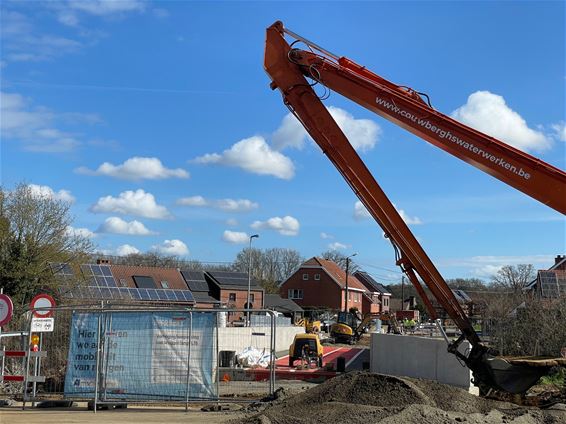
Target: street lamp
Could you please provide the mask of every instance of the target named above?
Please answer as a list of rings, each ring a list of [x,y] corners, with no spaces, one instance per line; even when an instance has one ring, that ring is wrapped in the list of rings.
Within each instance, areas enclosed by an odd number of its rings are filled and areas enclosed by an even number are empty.
[[[250,299],[251,279],[252,256],[251,245],[252,247],[252,239],[256,238],[260,238],[258,234],[254,234],[249,237],[249,241],[248,262],[248,282],[247,297],[246,308],[250,310]],[[251,325],[250,324],[250,311],[247,311],[247,326]]]
[[[351,258],[357,255],[357,253],[353,253],[353,254],[347,257],[346,260],[346,270],[345,289],[345,307],[344,312],[347,313],[348,311],[348,278],[349,266],[350,258]]]

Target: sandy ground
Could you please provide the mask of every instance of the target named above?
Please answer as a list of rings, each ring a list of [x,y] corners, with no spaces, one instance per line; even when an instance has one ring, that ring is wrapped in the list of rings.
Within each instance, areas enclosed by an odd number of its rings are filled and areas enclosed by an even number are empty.
[[[0,409],[0,424],[28,424],[32,423],[47,424],[60,424],[75,423],[88,424],[92,423],[117,424],[166,423],[170,424],[183,423],[204,423],[211,424],[224,423],[233,419],[243,418],[245,415],[239,412],[203,412],[193,407],[186,414],[183,408],[175,408],[171,407],[165,408],[136,407],[122,410],[94,411],[87,411],[86,407],[59,410],[53,409],[27,409],[23,411],[19,408],[11,407]]]

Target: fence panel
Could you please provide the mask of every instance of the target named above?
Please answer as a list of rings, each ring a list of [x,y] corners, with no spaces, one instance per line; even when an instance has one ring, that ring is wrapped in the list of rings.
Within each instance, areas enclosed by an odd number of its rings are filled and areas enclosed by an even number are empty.
[[[49,399],[92,400],[96,403],[173,402],[256,400],[273,393],[275,385],[275,338],[276,322],[271,312],[262,311],[262,317],[254,319],[255,310],[251,312],[254,326],[240,327],[224,319],[227,314],[242,315],[243,310],[229,309],[211,310],[167,308],[109,307],[101,306],[52,308],[55,326],[52,332],[40,333],[39,353],[33,354],[33,334],[25,336],[26,360],[20,362],[25,378],[20,394],[27,393],[23,401],[36,401]],[[30,319],[27,328],[32,326]]]

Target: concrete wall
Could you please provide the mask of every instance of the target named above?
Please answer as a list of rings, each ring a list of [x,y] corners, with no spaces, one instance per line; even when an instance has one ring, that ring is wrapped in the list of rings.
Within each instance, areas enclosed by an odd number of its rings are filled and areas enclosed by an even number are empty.
[[[271,340],[270,327],[231,327],[219,328],[219,350],[222,351],[226,350],[231,351],[240,352],[245,348],[251,346],[260,349],[269,349]],[[288,350],[296,334],[300,333],[304,333],[304,328],[294,326],[276,327],[276,343],[275,350],[276,352]]]
[[[444,340],[419,337],[372,333],[371,338],[371,348],[370,367],[372,372],[401,376],[429,379],[456,386],[469,390],[471,385],[471,371],[459,363],[455,356],[447,352],[447,346]],[[459,346],[462,353],[471,346],[465,341]]]

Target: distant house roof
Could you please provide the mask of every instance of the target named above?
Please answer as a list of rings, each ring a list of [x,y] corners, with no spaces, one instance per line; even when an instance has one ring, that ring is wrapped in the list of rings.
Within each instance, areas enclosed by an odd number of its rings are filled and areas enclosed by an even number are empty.
[[[153,279],[155,283],[155,288],[160,289],[162,288],[161,282],[166,282],[167,286],[166,288],[182,290],[187,290],[188,288],[182,276],[178,270],[174,268],[169,268],[142,266],[116,265],[112,264],[110,267],[112,274],[120,283],[124,283],[129,287],[138,287],[133,276],[145,277],[149,277]]]
[[[266,294],[264,298],[264,308],[269,309],[275,310],[279,312],[285,313],[290,312],[301,312],[304,310],[300,306],[290,299],[283,298],[277,294]]]
[[[354,275],[360,282],[366,286],[369,291],[380,293],[384,295],[392,295],[382,284],[377,282],[373,277],[366,272],[362,271],[355,271]]]
[[[217,271],[205,271],[205,277],[222,289],[248,289],[248,274],[241,272]],[[264,290],[253,277],[250,282],[250,288],[253,290]]]
[[[313,257],[302,264],[301,267],[321,267],[341,288],[345,288],[346,278],[346,273],[339,265],[332,261],[317,257]],[[350,274],[348,277],[348,285],[349,289],[357,289],[365,292],[369,290],[354,276]]]
[[[566,296],[566,255],[556,255],[555,262],[548,270],[537,270],[537,277],[523,289],[525,291],[536,290],[537,294],[543,297],[554,297],[555,286],[556,288],[556,296]],[[546,294],[542,291],[546,289]]]
[[[197,303],[221,303],[219,300],[212,296],[212,290],[210,286],[211,283],[205,278],[204,271],[193,271],[181,270],[180,272],[192,293]]]
[[[180,270],[181,274],[190,290],[194,292],[210,292],[209,282],[205,279],[203,271],[192,271]]]
[[[460,289],[451,289],[452,292],[458,301],[458,302],[463,303],[468,303],[472,302],[472,300],[469,295],[462,290]]]
[[[176,269],[152,267],[113,265],[107,263],[87,264],[81,264],[80,269],[81,276],[76,276],[72,268],[66,264],[55,263],[50,265],[55,276],[61,284],[59,291],[63,297],[83,300],[88,299],[130,300],[137,301],[156,301],[194,303],[194,297],[184,282],[182,277]],[[80,284],[75,284],[78,280]]]

